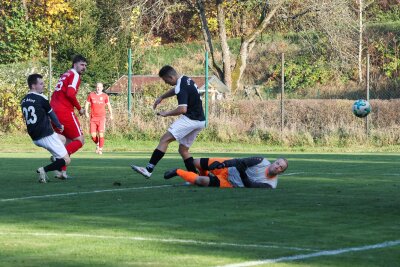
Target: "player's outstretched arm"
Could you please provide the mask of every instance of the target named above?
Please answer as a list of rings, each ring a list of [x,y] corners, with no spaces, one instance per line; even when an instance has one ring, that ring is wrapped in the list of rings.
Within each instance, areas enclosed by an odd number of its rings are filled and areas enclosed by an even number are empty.
[[[170,111],[165,111],[157,112],[157,115],[164,117],[173,116],[177,116],[183,114],[185,114],[187,111],[187,107],[185,106],[179,106],[175,109]]]
[[[249,167],[255,166],[263,161],[263,157],[251,157],[247,158],[238,158],[227,160],[223,162],[216,162],[212,163],[209,167],[210,170],[217,169],[219,169],[231,167],[235,167],[239,170],[245,171],[243,170],[245,170]]]
[[[153,109],[155,109],[162,101],[164,99],[171,97],[175,95],[175,88],[172,88],[165,93],[156,99],[153,105]]]

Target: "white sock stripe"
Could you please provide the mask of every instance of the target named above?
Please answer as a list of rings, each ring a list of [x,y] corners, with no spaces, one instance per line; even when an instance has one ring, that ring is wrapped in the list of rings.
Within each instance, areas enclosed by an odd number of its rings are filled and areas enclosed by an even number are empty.
[[[19,236],[28,235],[33,236],[56,237],[66,237],[87,238],[108,239],[140,241],[148,241],[170,243],[180,243],[200,245],[225,246],[241,247],[264,248],[289,249],[287,250],[315,251],[315,249],[303,248],[284,246],[274,245],[252,244],[246,244],[232,243],[220,242],[202,241],[186,239],[164,238],[154,238],[131,236],[118,236],[96,235],[89,234],[69,233],[51,233],[29,232],[0,232],[0,234],[5,236],[10,235],[21,235]]]
[[[178,185],[161,185],[159,186],[155,186],[135,187],[128,188],[112,189],[96,190],[92,191],[74,192],[67,193],[53,194],[43,195],[31,196],[15,198],[4,199],[0,199],[0,202],[14,201],[30,199],[36,199],[45,198],[58,197],[67,196],[80,195],[91,194],[108,192],[125,191],[136,190],[149,189],[160,188],[176,186]]]
[[[391,247],[400,245],[400,240],[393,241],[388,241],[386,242],[358,247],[342,248],[341,249],[321,251],[309,254],[303,254],[272,259],[268,259],[255,261],[251,261],[233,264],[224,265],[221,267],[240,267],[255,266],[259,265],[272,263],[292,261],[323,256],[328,256],[341,254],[351,252],[368,250],[382,248]]]

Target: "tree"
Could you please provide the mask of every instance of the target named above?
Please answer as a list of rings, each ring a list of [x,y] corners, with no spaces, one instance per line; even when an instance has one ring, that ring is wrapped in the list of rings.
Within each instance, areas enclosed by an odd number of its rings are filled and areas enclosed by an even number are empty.
[[[219,65],[216,60],[214,48],[206,14],[206,4],[212,5],[210,1],[200,0],[190,1],[192,0],[185,0],[190,7],[195,9],[201,21],[202,31],[206,49],[211,54],[211,67],[223,81],[224,83],[234,91],[242,88],[241,81],[244,72],[247,66],[247,62],[249,54],[253,49],[257,39],[266,28],[275,14],[284,4],[285,0],[267,1],[260,1],[256,0],[250,1],[235,1],[215,0],[214,6],[217,11],[217,18],[219,34],[219,38],[222,50],[222,69]],[[241,26],[240,36],[241,42],[239,55],[236,58],[235,63],[232,67],[230,53],[226,35],[225,8],[228,5],[234,5],[237,12],[237,16],[241,19]],[[258,16],[258,21],[253,28],[247,28],[249,20],[254,19],[254,11]],[[252,10],[252,12],[247,11]]]
[[[57,42],[66,27],[73,18],[72,9],[67,1],[61,0],[20,0],[16,1],[6,0],[2,0],[0,6],[0,27],[1,31],[0,40],[0,63],[5,63],[14,62],[22,60],[28,60],[29,58],[42,55],[47,49],[48,45]]]
[[[358,21],[352,9],[353,0],[319,0],[287,1],[283,0],[267,1],[256,0],[248,1],[200,0],[186,0],[187,5],[196,11],[200,19],[206,49],[211,55],[210,68],[234,91],[242,88],[241,81],[247,66],[248,57],[255,45],[261,33],[276,30],[280,31],[282,26],[288,30],[292,30],[307,43],[310,49],[316,49],[315,38],[324,40],[326,47],[327,60],[335,63],[337,68],[353,69],[357,61],[357,45],[359,38]],[[226,36],[226,26],[227,20],[225,16],[228,9],[234,15],[240,28],[238,36],[241,40],[239,53],[236,58],[232,60]],[[222,55],[222,69],[216,59],[216,53],[209,27],[210,19],[213,14],[209,10],[215,10],[219,29],[218,34]]]

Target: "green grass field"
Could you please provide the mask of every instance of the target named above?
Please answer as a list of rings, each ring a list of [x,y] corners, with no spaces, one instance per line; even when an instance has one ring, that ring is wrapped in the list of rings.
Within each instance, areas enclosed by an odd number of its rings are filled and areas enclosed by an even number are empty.
[[[272,159],[282,154],[287,156],[290,165],[285,176],[281,176],[276,190],[203,188],[184,185],[179,177],[166,181],[162,177],[163,172],[173,167],[184,167],[174,147],[158,165],[151,179],[147,180],[132,171],[128,165],[134,162],[140,165],[146,164],[151,150],[139,152],[110,152],[99,156],[89,151],[93,144],[88,144],[86,149],[74,155],[69,172],[76,179],[68,181],[51,180],[49,184],[38,184],[34,169],[48,162],[49,155],[43,149],[29,152],[3,152],[14,149],[10,144],[0,150],[0,165],[1,180],[0,193],[0,266],[223,266],[231,263],[237,266],[253,266],[249,262],[262,266],[400,266],[400,153],[353,154],[313,153],[261,153],[252,148],[252,154],[260,154]],[[213,152],[212,156],[226,156],[237,157],[250,155],[243,153],[222,153]],[[195,157],[210,156],[196,149]],[[227,146],[219,151],[230,151]],[[120,182],[121,186],[112,185],[116,181]]]

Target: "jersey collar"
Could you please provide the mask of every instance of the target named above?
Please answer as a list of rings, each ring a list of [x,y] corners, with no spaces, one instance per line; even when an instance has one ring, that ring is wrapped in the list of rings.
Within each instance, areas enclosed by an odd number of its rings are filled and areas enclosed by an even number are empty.
[[[269,171],[268,166],[265,171],[265,175],[267,179],[273,179],[277,177],[277,175],[273,176],[269,176]]]
[[[180,77],[177,81],[175,88],[175,94],[178,94],[180,92],[180,88],[181,80],[183,76],[184,75],[180,76]]]
[[[72,67],[71,71],[74,72],[75,75],[79,75],[79,73],[73,68]]]
[[[29,90],[28,94],[32,94],[40,96],[46,99],[48,98],[44,95],[36,92],[30,91]]]

